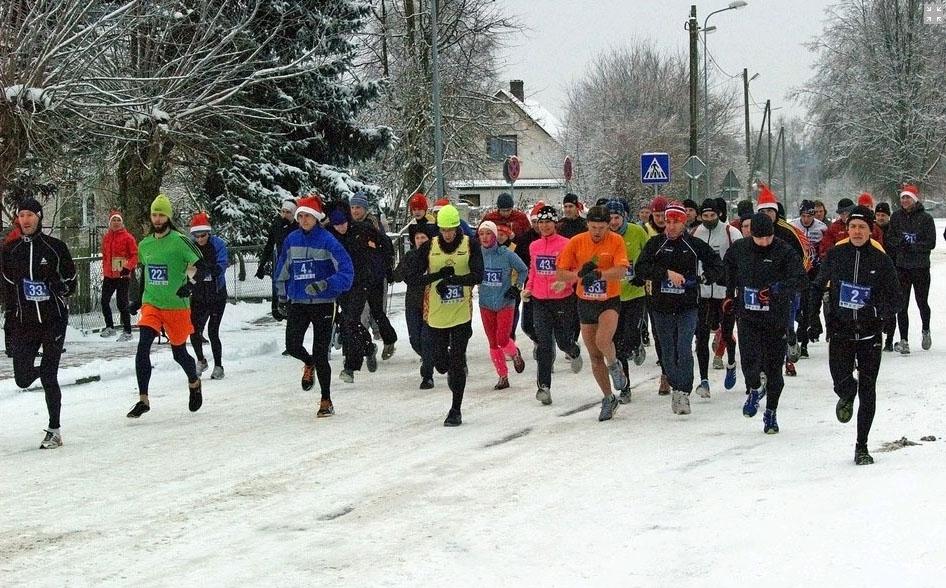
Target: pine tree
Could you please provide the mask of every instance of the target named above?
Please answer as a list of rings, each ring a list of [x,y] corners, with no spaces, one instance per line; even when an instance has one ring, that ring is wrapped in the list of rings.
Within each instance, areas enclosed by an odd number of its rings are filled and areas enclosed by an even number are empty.
[[[205,191],[211,214],[224,229],[227,238],[234,244],[260,243],[281,200],[315,191],[324,196],[328,204],[359,191],[365,192],[370,201],[377,201],[379,187],[360,181],[354,168],[389,146],[393,138],[389,128],[360,128],[355,122],[356,115],[380,94],[380,81],[356,79],[352,72],[355,53],[353,38],[363,27],[370,8],[365,2],[353,0],[326,0],[306,3],[271,2],[263,18],[275,20],[294,19],[293,32],[272,45],[271,59],[277,63],[290,61],[317,46],[321,66],[307,73],[258,86],[246,99],[247,104],[282,104],[290,114],[270,123],[265,134],[237,134],[206,179]],[[253,33],[265,35],[266,26]]]

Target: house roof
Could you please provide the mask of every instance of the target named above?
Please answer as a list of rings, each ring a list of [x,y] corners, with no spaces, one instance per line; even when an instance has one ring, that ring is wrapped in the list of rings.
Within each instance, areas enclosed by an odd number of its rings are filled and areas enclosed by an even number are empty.
[[[457,189],[509,189],[509,183],[504,180],[480,179],[475,180],[456,180],[448,182],[449,187]],[[565,186],[564,179],[520,179],[513,185],[517,188],[561,188]]]
[[[497,97],[502,96],[506,98],[521,110],[552,138],[557,141],[562,130],[562,126],[559,120],[537,102],[529,99],[522,101],[506,89],[500,89],[496,94]]]

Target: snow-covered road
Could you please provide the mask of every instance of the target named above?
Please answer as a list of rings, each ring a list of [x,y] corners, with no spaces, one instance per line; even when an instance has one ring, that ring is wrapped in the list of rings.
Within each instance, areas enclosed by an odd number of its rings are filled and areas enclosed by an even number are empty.
[[[417,361],[410,350],[398,298],[393,321],[401,336],[397,354],[374,374],[359,372],[354,386],[339,382],[340,352],[333,357],[335,418],[315,419],[318,394],[299,390],[300,364],[281,355],[282,326],[252,323],[268,311],[268,305],[233,305],[224,320],[226,380],[204,382],[205,406],[196,414],[188,413],[184,379],[166,348],[156,355],[151,412],[137,422],[124,416],[136,399],[133,358],[102,359],[64,372],[63,382],[96,372],[103,381],[64,388],[63,449],[38,451],[46,413],[41,392],[17,392],[10,380],[0,381],[0,586],[329,585],[732,586],[764,581],[766,586],[936,586],[946,577],[945,440],[880,453],[883,442],[945,433],[942,416],[943,362],[946,356],[946,252],[934,252],[934,349],[920,352],[918,315],[913,322],[913,355],[884,354],[871,448],[878,463],[871,467],[853,467],[854,423],[837,424],[824,343],[816,344],[785,387],[779,412],[780,435],[763,435],[761,420],[742,417],[743,379],[731,393],[722,390],[722,371],[712,372],[713,399],[694,398],[692,416],[673,416],[668,397],[657,397],[654,357],[632,372],[635,399],[607,423],[596,422],[598,395],[588,369],[575,376],[562,367],[553,375],[553,406],[543,407],[534,400],[534,362],[503,392],[492,391],[495,378],[479,328],[470,347],[470,380],[460,429],[441,426],[450,400],[443,375],[433,391],[418,391]]]

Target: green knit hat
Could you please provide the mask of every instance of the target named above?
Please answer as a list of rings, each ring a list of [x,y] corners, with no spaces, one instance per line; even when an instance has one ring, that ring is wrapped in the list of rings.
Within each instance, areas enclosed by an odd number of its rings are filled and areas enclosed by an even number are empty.
[[[152,214],[157,213],[162,214],[168,217],[172,217],[172,206],[170,201],[167,196],[163,194],[159,194],[151,204],[150,211]]]

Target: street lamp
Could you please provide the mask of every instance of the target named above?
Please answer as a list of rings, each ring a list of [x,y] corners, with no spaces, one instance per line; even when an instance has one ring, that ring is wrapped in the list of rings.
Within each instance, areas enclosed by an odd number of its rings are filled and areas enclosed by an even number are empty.
[[[707,33],[715,29],[715,27],[707,27],[708,20],[715,14],[745,7],[748,3],[744,0],[735,0],[726,7],[709,13],[705,18],[702,30],[704,33],[703,38],[704,52],[704,120],[705,166],[705,198],[709,198],[711,174],[710,155],[709,126],[708,121],[708,74]]]

